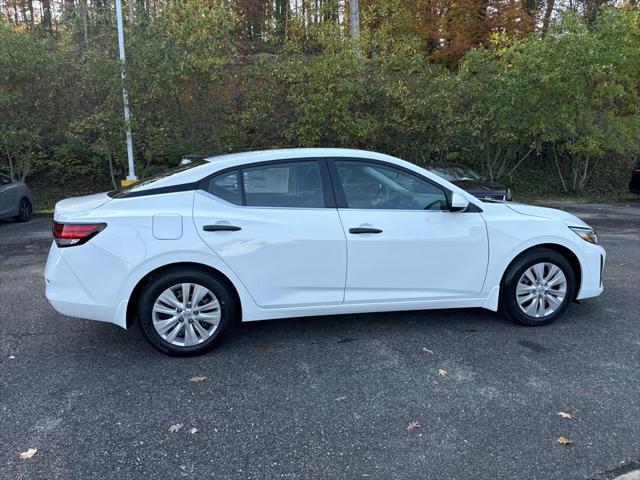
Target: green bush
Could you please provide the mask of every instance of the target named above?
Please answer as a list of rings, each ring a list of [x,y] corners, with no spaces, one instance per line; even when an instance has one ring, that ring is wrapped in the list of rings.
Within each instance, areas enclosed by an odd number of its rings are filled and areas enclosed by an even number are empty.
[[[361,50],[354,49],[332,22],[306,27],[295,17],[289,24],[287,42],[254,51],[237,42],[237,26],[231,14],[221,6],[194,0],[177,4],[170,3],[158,18],[139,17],[127,30],[127,86],[130,96],[137,171],[142,177],[176,164],[182,154],[197,152],[227,152],[262,148],[320,146],[355,147],[387,152],[415,162],[456,160],[474,166],[491,178],[508,182],[521,194],[612,194],[625,192],[628,168],[640,155],[640,15],[631,9],[603,9],[596,22],[589,26],[575,15],[565,13],[544,38],[536,34],[516,39],[496,34],[489,45],[470,50],[453,70],[431,60],[407,27],[403,14],[386,16],[372,9],[365,10]],[[63,181],[67,193],[114,186],[126,171],[120,71],[114,28],[95,28],[87,43],[78,38],[78,18],[73,18],[56,34],[14,28],[0,18],[0,167],[18,177],[29,177],[37,186]],[[377,29],[367,27],[367,16],[377,15]]]

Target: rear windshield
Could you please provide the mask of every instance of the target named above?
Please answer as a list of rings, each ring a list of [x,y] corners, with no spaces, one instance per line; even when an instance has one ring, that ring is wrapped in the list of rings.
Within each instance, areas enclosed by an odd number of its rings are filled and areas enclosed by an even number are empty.
[[[112,198],[118,198],[131,191],[139,187],[149,184],[177,173],[191,169],[208,163],[206,160],[201,159],[197,159],[181,165],[175,168],[169,169],[159,174],[130,185],[113,190],[107,193]]]

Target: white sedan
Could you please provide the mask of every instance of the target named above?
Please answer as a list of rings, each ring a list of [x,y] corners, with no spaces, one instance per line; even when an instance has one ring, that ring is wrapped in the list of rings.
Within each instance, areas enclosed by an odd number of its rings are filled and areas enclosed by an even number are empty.
[[[347,149],[290,149],[224,155],[194,161],[179,170],[119,191],[62,200],[55,207],[52,245],[45,270],[46,296],[58,313],[107,322],[127,328],[136,318],[147,339],[162,352],[181,356],[199,354],[211,348],[235,321],[250,321],[289,317],[404,310],[479,307],[501,312],[526,325],[544,325],[559,317],[571,301],[600,295],[605,254],[594,231],[580,219],[563,211],[512,203],[482,202],[454,185],[416,165],[383,154]]]

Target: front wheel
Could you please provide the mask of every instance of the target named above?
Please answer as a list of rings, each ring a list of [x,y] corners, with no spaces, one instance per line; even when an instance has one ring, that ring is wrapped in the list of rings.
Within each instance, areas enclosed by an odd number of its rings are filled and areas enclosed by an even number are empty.
[[[236,303],[228,288],[214,276],[201,270],[184,268],[168,271],[150,280],[140,296],[138,306],[138,323],[144,335],[154,347],[163,352],[175,356],[190,356],[202,354],[213,348],[233,322],[237,311]]]
[[[523,324],[530,326],[544,325],[552,322],[558,318],[567,307],[574,295],[575,289],[575,274],[572,267],[566,258],[554,250],[540,248],[529,251],[510,266],[502,284],[501,309],[507,316]]]

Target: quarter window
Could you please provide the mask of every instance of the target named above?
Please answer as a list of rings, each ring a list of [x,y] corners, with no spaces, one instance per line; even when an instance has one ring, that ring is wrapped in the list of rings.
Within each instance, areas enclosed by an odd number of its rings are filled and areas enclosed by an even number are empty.
[[[448,208],[448,203],[444,190],[415,175],[393,167],[379,164],[359,161],[337,160],[334,163],[339,181],[344,193],[347,208],[364,209],[433,210],[444,210]]]
[[[239,176],[239,170],[235,170],[233,171],[224,173],[211,179],[209,187],[209,192],[214,195],[233,204],[242,205],[242,195],[240,185],[238,180]]]

